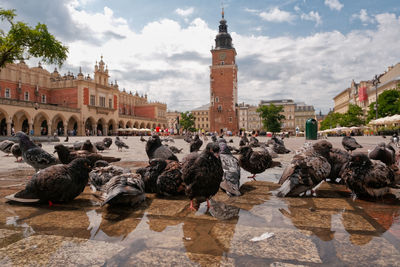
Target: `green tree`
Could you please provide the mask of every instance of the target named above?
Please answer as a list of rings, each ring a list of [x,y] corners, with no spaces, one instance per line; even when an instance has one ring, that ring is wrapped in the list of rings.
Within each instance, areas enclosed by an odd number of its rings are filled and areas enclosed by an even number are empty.
[[[343,114],[332,112],[330,112],[321,123],[320,128],[320,130],[324,130],[328,129],[335,128],[339,125],[340,125],[343,115]]]
[[[180,124],[181,126],[184,130],[195,131],[195,128],[193,127],[195,124],[195,118],[193,114],[188,111],[184,112],[182,112],[181,115]]]
[[[275,133],[281,131],[281,124],[285,117],[285,116],[279,113],[283,111],[283,106],[276,106],[273,104],[269,104],[271,105],[265,105],[258,108],[257,111],[262,119],[263,124],[264,128],[271,132]]]
[[[0,17],[1,21],[7,21],[10,25],[8,32],[6,32],[2,29],[0,29],[0,69],[4,67],[7,63],[11,63],[19,59],[29,59],[31,56],[36,57],[41,57],[45,63],[62,65],[62,64],[67,58],[68,48],[62,45],[61,41],[56,40],[54,36],[48,32],[47,26],[44,24],[38,23],[34,29],[25,23],[19,21],[15,22],[14,19],[16,15],[14,10],[6,10],[0,7]]]
[[[396,114],[400,114],[400,84],[398,84],[397,89],[389,90],[382,92],[378,97],[378,118],[395,115]],[[367,121],[369,121],[376,118],[375,102],[374,102],[369,105],[369,109],[367,119]]]
[[[364,124],[365,122],[363,118],[363,112],[362,108],[356,105],[350,103],[348,111],[344,114],[342,116],[339,122],[341,126],[348,127],[355,126],[359,126]]]

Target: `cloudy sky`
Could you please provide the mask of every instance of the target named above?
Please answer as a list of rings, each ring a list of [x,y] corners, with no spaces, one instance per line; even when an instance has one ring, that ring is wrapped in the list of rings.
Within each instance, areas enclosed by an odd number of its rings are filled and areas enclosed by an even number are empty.
[[[369,80],[376,74],[384,72],[387,67],[400,62],[400,6],[398,0],[365,0],[361,1],[347,0],[224,0],[225,16],[237,52],[239,101],[256,105],[261,100],[289,98],[314,105],[317,111],[327,112],[333,105],[332,97],[350,85],[351,81]],[[63,73],[70,71],[76,74],[81,65],[84,73],[93,75],[94,63],[103,55],[112,79],[117,80],[121,88],[142,94],[147,93],[150,99],[167,103],[170,110],[188,110],[209,102],[209,66],[211,62],[210,50],[217,32],[221,13],[221,1],[217,0],[58,0],[18,0],[8,1],[0,0],[2,8],[15,8],[19,19],[33,26],[38,22],[45,23],[56,37],[69,47],[69,56],[61,71]],[[55,66],[45,66],[51,72]]]

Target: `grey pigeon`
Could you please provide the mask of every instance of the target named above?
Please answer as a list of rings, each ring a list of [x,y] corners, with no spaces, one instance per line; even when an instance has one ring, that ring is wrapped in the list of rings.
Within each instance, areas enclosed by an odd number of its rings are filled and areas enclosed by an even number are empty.
[[[91,167],[90,163],[87,159],[79,158],[81,159],[76,159],[67,165],[60,164],[51,166],[40,171],[34,174],[27,184],[25,189],[5,198],[11,200],[26,203],[33,202],[48,201],[51,206],[51,202],[67,202],[72,200],[81,193],[82,193],[88,181],[89,175],[88,177]]]
[[[25,162],[33,167],[37,171],[48,167],[57,163],[57,159],[52,155],[47,152],[41,148],[35,145],[25,133],[19,131],[16,135],[19,141],[19,145],[22,152],[22,157]]]
[[[161,141],[158,135],[154,134],[148,140],[146,144],[146,148],[145,149],[148,156],[149,160],[156,158],[158,158],[166,160],[173,160],[178,161],[178,159],[172,152],[172,151],[165,146],[161,144]]]
[[[367,154],[370,159],[379,160],[386,164],[388,166],[389,166],[395,163],[395,151],[391,145],[387,145],[383,142],[381,142],[373,149]]]
[[[337,148],[332,148],[330,152],[329,161],[329,162],[331,166],[331,171],[326,181],[330,183],[344,184],[344,181],[340,178],[340,173],[345,164],[347,164],[350,160],[351,156],[347,151]]]
[[[303,153],[298,154],[294,156],[291,162],[285,169],[279,181],[281,187],[277,190],[277,194],[279,197],[292,196],[305,196],[310,189],[311,193],[328,177],[331,171],[331,166],[329,162],[330,153],[332,148],[332,144],[325,140],[322,140],[315,143],[312,149],[308,149]]]
[[[16,162],[18,162],[22,161],[22,152],[18,143],[15,143],[11,148],[11,153],[12,153],[15,158],[16,156]],[[20,160],[18,159],[19,157],[20,159]]]
[[[121,151],[123,147],[127,149],[129,149],[129,146],[125,144],[125,143],[121,140],[120,139],[117,135],[115,142],[115,144],[117,147],[119,151],[121,148]]]
[[[108,149],[109,149],[112,144],[112,139],[109,137],[107,137],[103,139],[104,146]]]
[[[0,150],[5,153],[7,154],[7,157],[11,152],[11,147],[13,146],[14,142],[7,140],[3,140],[5,141],[0,142]]]
[[[123,205],[134,206],[144,201],[145,197],[144,184],[139,174],[133,173],[125,173],[112,177],[104,186],[102,198],[103,200],[101,207],[107,204],[111,206],[119,205]]]
[[[83,144],[80,150],[85,150],[92,153],[96,153],[97,151],[97,147],[96,149],[95,144],[94,146],[88,138]]]
[[[240,196],[241,194],[239,190],[240,186],[240,168],[238,160],[232,155],[226,143],[219,139],[220,154],[219,155],[224,173],[223,175],[223,179],[219,187],[224,191],[230,196]]]
[[[107,165],[109,166],[101,167],[97,167],[92,170],[89,174],[89,181],[90,187],[94,192],[99,191],[101,191],[103,186],[113,177],[124,173],[129,173],[130,171],[121,167],[116,166],[112,165]]]
[[[173,153],[177,153],[177,154],[182,152],[183,148],[179,149],[177,147],[173,146],[168,146],[168,147]]]
[[[354,150],[358,148],[362,148],[362,146],[361,145],[357,143],[356,139],[350,136],[344,136],[342,140],[342,144],[345,150],[348,151],[352,152]]]

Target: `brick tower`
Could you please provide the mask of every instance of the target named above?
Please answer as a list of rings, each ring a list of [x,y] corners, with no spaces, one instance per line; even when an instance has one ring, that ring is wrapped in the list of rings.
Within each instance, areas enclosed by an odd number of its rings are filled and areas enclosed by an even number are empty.
[[[234,133],[238,132],[237,100],[237,71],[238,69],[235,61],[236,51],[232,44],[232,39],[227,30],[226,20],[224,18],[224,11],[222,8],[222,19],[220,20],[219,31],[215,39],[215,48],[211,50],[212,56],[212,64],[210,67],[210,106],[209,110],[210,122],[210,130],[220,133],[223,131],[231,131]]]

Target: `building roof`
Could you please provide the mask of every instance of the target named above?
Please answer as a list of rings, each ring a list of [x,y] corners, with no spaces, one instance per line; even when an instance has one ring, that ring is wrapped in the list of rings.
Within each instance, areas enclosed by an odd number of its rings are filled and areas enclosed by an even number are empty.
[[[266,104],[272,104],[270,103],[277,104],[294,104],[294,101],[291,99],[281,99],[279,100],[261,100],[260,103],[261,105]]]
[[[210,104],[208,104],[210,103],[206,104],[191,110],[192,111],[198,111],[209,110],[209,108]]]
[[[334,99],[338,97],[343,94],[343,93],[348,92],[349,88],[347,88],[345,89],[335,96],[332,98]]]

